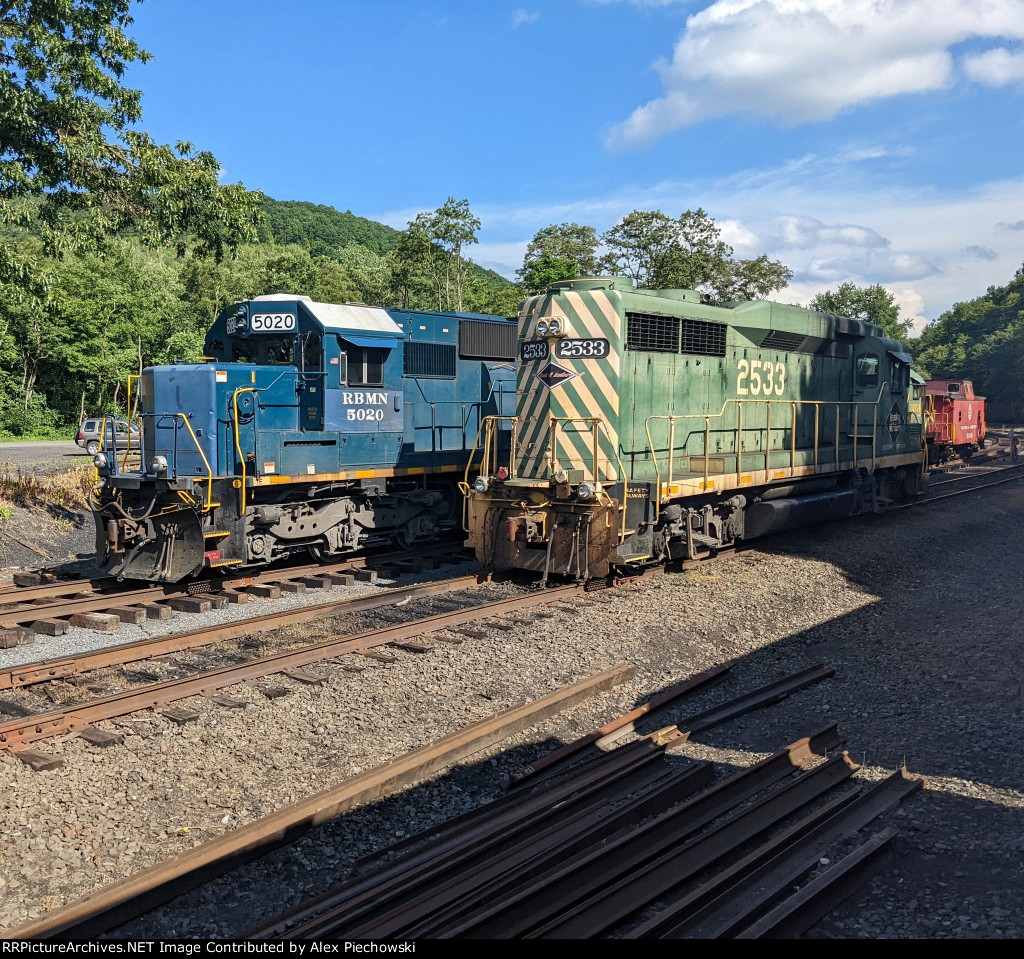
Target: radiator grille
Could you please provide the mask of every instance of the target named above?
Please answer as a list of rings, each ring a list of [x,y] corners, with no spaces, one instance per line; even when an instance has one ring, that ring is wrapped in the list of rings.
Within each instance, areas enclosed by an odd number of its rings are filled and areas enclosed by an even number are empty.
[[[678,318],[674,317],[627,312],[627,338],[626,349],[633,350],[655,352],[678,352],[680,323]]]
[[[627,349],[641,351],[726,356],[726,325],[696,319],[627,312]]]
[[[804,335],[781,331],[770,331],[761,344],[761,348],[790,352],[800,352],[805,338]]]
[[[459,321],[459,355],[464,358],[474,358],[494,360],[514,360],[517,355],[517,324],[513,322],[502,322],[464,319]]]
[[[680,353],[697,354],[725,357],[726,353],[726,325],[685,318],[682,321]]]
[[[456,374],[456,347],[452,344],[428,342],[406,342],[404,356],[404,375],[431,378],[454,378]]]

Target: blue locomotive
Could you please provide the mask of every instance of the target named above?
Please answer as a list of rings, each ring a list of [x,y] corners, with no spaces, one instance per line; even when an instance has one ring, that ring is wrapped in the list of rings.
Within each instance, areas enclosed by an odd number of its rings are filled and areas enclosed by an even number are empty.
[[[301,549],[324,561],[375,544],[413,545],[430,541],[460,521],[458,489],[482,417],[511,415],[515,401],[516,322],[499,317],[319,303],[301,295],[275,294],[237,303],[219,316],[206,337],[205,362],[147,368],[139,378],[143,440],[141,469],[125,472],[123,452],[107,448],[95,458],[100,479],[93,493],[99,563],[119,578],[174,582],[212,568],[261,566]]]

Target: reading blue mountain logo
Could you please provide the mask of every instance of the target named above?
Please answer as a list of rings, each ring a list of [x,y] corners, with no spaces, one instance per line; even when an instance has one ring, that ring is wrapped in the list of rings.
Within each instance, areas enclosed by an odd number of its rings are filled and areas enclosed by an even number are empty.
[[[550,361],[546,366],[535,374],[536,378],[542,382],[550,389],[560,385],[577,376],[576,372],[564,368]]]
[[[905,422],[897,403],[894,402],[886,421],[886,426],[894,443],[902,430]]]

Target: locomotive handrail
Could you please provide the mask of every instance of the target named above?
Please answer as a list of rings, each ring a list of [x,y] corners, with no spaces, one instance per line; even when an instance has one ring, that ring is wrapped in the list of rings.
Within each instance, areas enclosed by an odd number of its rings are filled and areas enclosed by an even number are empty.
[[[460,485],[460,490],[463,494],[463,529],[468,532],[468,508],[469,476],[473,466],[477,450],[482,447],[482,457],[479,467],[479,474],[485,476],[491,475],[491,451],[497,426],[503,421],[508,421],[510,425],[510,454],[509,479],[515,479],[515,457],[518,423],[518,417],[514,415],[498,415],[492,414],[481,418],[472,448],[471,448],[464,473],[464,480]],[[497,451],[493,458],[497,459]]]
[[[174,419],[181,418],[204,465],[206,472],[205,480],[207,489],[202,511],[206,514],[212,507],[212,484],[214,477],[213,471],[208,459],[189,421],[188,414],[179,411],[174,413],[142,413],[138,416],[143,422],[143,429],[146,418],[157,418],[170,417]],[[175,464],[177,464],[177,430],[175,430],[173,455]],[[144,457],[144,453],[140,438],[140,457]],[[116,437],[114,441],[116,450]]]
[[[765,430],[766,434],[765,471],[769,469],[772,406],[789,406],[791,410],[790,431],[790,469],[796,469],[796,419],[798,406],[814,407],[815,414],[813,467],[816,471],[820,464],[821,407],[836,407],[834,468],[839,468],[840,426],[840,406],[853,406],[852,436],[854,461],[857,461],[857,448],[861,439],[868,438],[859,434],[859,407],[867,405],[872,407],[871,470],[875,469],[877,457],[878,404],[886,387],[882,385],[875,401],[863,400],[831,401],[831,400],[727,398],[718,413],[686,414],[660,414],[647,417],[644,424],[649,447],[652,453],[658,490],[659,513],[662,494],[662,475],[651,430],[652,420],[667,420],[669,424],[666,486],[672,486],[674,452],[675,420],[704,419],[703,488],[708,489],[710,474],[710,424],[712,419],[723,418],[730,404],[737,404],[737,425],[733,431],[736,435],[736,476],[738,481],[742,473],[743,405],[764,405],[766,410]]]
[[[213,472],[208,460],[188,419],[187,413],[179,412],[175,415],[181,417],[204,464],[207,474],[207,487],[206,500],[204,504],[202,512],[206,514],[212,507],[213,497],[212,490]]]
[[[239,387],[232,393],[232,405],[234,414],[233,421],[233,434],[242,472],[241,477],[241,493],[240,516],[244,516],[246,507],[246,459],[241,449],[239,429],[238,396],[242,393],[258,393],[257,389],[253,387]],[[258,403],[253,402],[253,416],[254,438],[256,434],[255,420]]]
[[[103,413],[100,424],[100,436],[101,448],[104,453],[111,453],[112,475],[119,475],[120,471],[126,469],[131,450],[130,417],[124,421],[129,424],[129,432],[124,457],[119,468],[117,460],[118,451],[116,433],[116,425],[118,418],[116,414],[109,416]],[[112,422],[111,436],[112,448],[107,447],[106,426],[109,417]],[[99,484],[99,469],[94,465],[94,486]],[[140,432],[139,451],[140,459],[142,455],[142,437]]]
[[[620,506],[621,518],[619,525],[619,541],[624,542],[626,534],[626,510],[628,499],[628,477],[615,444],[607,433],[607,425],[603,416],[585,417],[565,417],[551,416],[550,472],[553,477],[557,464],[557,445],[558,425],[576,422],[589,424],[593,435],[593,465],[592,472],[595,482],[599,482],[599,435],[597,427],[606,433],[617,466],[616,481],[621,480],[623,484],[623,493]]]

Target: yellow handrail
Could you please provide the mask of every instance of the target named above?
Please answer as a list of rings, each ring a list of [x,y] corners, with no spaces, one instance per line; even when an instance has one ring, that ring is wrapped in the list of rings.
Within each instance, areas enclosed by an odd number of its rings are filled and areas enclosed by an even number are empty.
[[[206,514],[212,507],[212,489],[213,473],[207,458],[190,423],[186,414],[182,412],[177,412],[176,416],[181,418],[188,430],[195,446],[203,462],[206,469],[207,492],[206,499],[202,512]]]
[[[246,460],[240,446],[238,400],[239,393],[254,393],[258,391],[253,387],[242,387],[235,390],[232,396],[232,403],[234,415],[233,424],[233,430],[236,450],[241,464],[242,473],[241,480],[241,504],[240,515],[244,517],[246,506]]]
[[[737,425],[735,429],[737,440],[735,453],[737,461],[736,474],[738,478],[741,473],[743,418],[744,405],[763,404],[766,409],[766,431],[768,439],[765,450],[765,470],[769,468],[771,421],[771,409],[773,405],[791,407],[790,469],[796,468],[796,420],[797,406],[811,406],[815,410],[814,468],[819,467],[819,433],[822,407],[836,407],[835,465],[838,469],[839,459],[840,406],[853,406],[853,448],[855,462],[857,457],[857,447],[860,440],[858,418],[860,406],[872,407],[871,464],[873,470],[878,457],[877,448],[878,404],[886,387],[882,386],[875,400],[843,401],[780,399],[775,400],[727,398],[718,412],[714,414],[652,415],[645,420],[645,431],[654,462],[655,473],[659,491],[659,503],[662,493],[662,475],[651,430],[652,420],[667,420],[669,424],[669,446],[667,452],[667,485],[671,485],[674,451],[675,421],[689,419],[704,419],[703,483],[706,490],[710,475],[710,420],[723,418],[731,403],[737,406]]]

